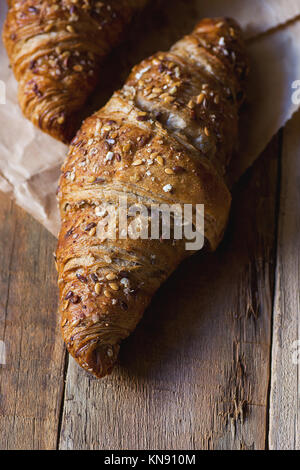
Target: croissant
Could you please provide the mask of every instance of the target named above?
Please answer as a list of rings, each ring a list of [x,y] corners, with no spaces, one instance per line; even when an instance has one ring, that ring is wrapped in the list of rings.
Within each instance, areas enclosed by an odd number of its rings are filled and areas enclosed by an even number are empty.
[[[78,113],[99,81],[100,67],[104,58],[119,41],[122,33],[136,11],[146,5],[148,0],[111,0],[107,1],[89,0],[9,0],[8,4],[9,8],[3,32],[3,39],[13,71],[19,85],[18,92],[20,105],[24,115],[43,131],[64,142],[69,142],[80,125]]]
[[[185,249],[185,239],[165,238],[135,238],[122,236],[120,219],[116,220],[116,230],[119,236],[103,238],[102,224],[109,208],[118,209],[120,196],[126,196],[129,205],[142,205],[148,209],[154,204],[204,205],[205,242],[208,248],[214,250],[222,238],[228,217],[231,199],[224,177],[237,140],[239,108],[243,100],[248,64],[241,29],[232,19],[203,19],[191,34],[180,40],[167,52],[160,52],[145,60],[134,68],[123,88],[115,93],[105,106],[85,121],[72,142],[68,156],[63,166],[58,191],[62,225],[57,246],[56,259],[59,278],[61,329],[68,350],[82,367],[99,378],[111,372],[118,356],[120,342],[134,330],[155,292],[182,260],[193,252]],[[125,212],[127,220],[133,220],[129,212]]]

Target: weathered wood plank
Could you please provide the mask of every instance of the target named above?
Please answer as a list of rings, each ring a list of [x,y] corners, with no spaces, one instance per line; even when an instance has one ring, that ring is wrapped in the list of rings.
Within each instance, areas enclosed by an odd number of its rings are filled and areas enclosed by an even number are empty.
[[[0,449],[52,449],[56,447],[58,424],[63,382],[64,349],[57,326],[57,294],[56,277],[52,254],[56,241],[41,225],[15,206],[6,196],[0,194],[0,257],[1,261],[0,280],[0,340],[5,342],[6,350],[6,365],[0,365]]]
[[[68,369],[60,445],[62,449],[264,449],[266,440],[272,300],[273,294],[276,196],[279,141],[275,139],[264,156],[244,178],[235,192],[235,202],[228,232],[220,249],[214,254],[200,254],[188,260],[159,291],[136,331],[123,345],[120,358],[120,364],[111,377],[98,381],[88,376],[71,360]]]
[[[300,176],[300,139],[299,134],[300,112],[287,124],[283,134],[283,142],[281,180],[281,191],[278,228],[276,283],[276,290],[274,314],[272,360],[272,373],[270,407],[270,426],[269,441],[271,449],[300,449],[300,386],[299,382],[300,370],[300,305],[299,294],[300,272],[300,240],[299,236],[300,224],[300,188],[299,184]]]
[[[273,295],[275,214],[276,198],[278,140],[275,140],[264,157],[243,180],[236,192],[236,201],[227,237],[216,254],[196,256],[187,261],[159,292],[134,335],[123,345],[119,367],[111,377],[99,382],[89,377],[71,361],[68,373],[60,447],[80,449],[227,449],[264,448],[267,428],[267,396],[269,377],[270,327]],[[0,448],[55,448],[63,383],[63,349],[55,317],[57,288],[51,256],[56,241],[39,226],[0,195],[0,257],[2,264],[0,275],[0,340],[4,339],[7,346],[8,365],[0,368],[0,429]],[[174,0],[172,9],[163,5],[155,21],[158,30],[153,36],[153,21],[149,15],[148,26],[141,22],[131,34],[128,42],[113,53],[107,62],[98,96],[91,99],[89,111],[98,108],[124,80],[133,64],[159,49],[165,49],[194,26],[195,1],[188,5],[182,0]],[[164,24],[170,25],[167,36],[157,33],[165,28]]]

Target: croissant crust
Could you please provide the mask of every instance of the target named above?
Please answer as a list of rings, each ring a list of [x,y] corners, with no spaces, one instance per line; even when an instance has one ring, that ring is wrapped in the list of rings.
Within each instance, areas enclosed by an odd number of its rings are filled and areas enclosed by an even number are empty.
[[[111,0],[107,1],[89,0],[12,0],[8,2],[9,8],[3,31],[3,39],[14,74],[19,84],[18,93],[20,105],[24,115],[43,131],[64,142],[69,142],[80,125],[78,114],[88,97],[98,84],[100,77],[100,67],[104,58],[119,41],[124,30],[131,20],[135,12],[147,4],[147,0]]]
[[[110,206],[117,207],[119,195],[127,196],[129,205],[143,203],[147,208],[152,204],[205,204],[205,237],[209,247],[214,250],[222,238],[229,213],[231,198],[223,178],[237,140],[239,106],[243,99],[244,84],[248,66],[241,30],[233,20],[219,18],[202,20],[192,33],[178,42],[167,52],[159,52],[134,68],[123,88],[114,94],[105,106],[86,120],[72,142],[67,160],[63,166],[58,193],[62,222],[57,251],[57,264],[59,276],[61,326],[64,339],[68,349],[81,366],[99,378],[111,372],[117,358],[120,342],[133,331],[156,290],[184,258],[192,253],[185,248],[185,240],[145,239],[122,238],[99,240],[99,225]]]

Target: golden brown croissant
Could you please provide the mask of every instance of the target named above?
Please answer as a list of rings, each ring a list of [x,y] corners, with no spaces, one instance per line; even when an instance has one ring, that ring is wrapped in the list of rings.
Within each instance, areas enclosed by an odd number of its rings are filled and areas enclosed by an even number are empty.
[[[78,113],[99,81],[100,65],[104,58],[119,41],[122,33],[136,11],[146,4],[147,0],[10,0],[8,13],[3,32],[3,38],[14,73],[19,85],[19,102],[24,115],[45,132],[60,140],[67,142],[73,137],[79,125]]]
[[[181,261],[192,252],[185,249],[185,239],[135,239],[117,236],[115,240],[98,238],[102,222],[109,207],[118,207],[119,196],[127,196],[129,205],[142,204],[148,208],[153,204],[205,204],[205,238],[211,249],[215,249],[222,238],[229,212],[231,197],[223,178],[237,139],[238,112],[243,96],[244,82],[248,66],[241,30],[232,19],[205,19],[199,23],[193,32],[175,44],[169,52],[159,53],[145,60],[134,68],[123,88],[114,94],[106,106],[86,120],[71,145],[68,157],[63,167],[58,192],[62,222],[57,251],[57,265],[59,276],[61,326],[64,339],[68,349],[82,367],[99,377],[110,373],[117,358],[120,342],[133,331],[155,292]],[[126,217],[131,220],[130,214],[126,211]],[[121,225],[117,219],[117,230]]]

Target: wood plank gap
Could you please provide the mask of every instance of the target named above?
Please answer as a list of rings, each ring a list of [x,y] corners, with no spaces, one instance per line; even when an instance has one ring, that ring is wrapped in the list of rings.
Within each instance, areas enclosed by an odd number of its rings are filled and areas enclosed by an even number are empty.
[[[64,362],[63,379],[63,383],[61,393],[60,409],[59,414],[58,424],[57,435],[56,450],[59,450],[59,445],[61,434],[62,422],[63,418],[64,406],[65,397],[66,381],[69,363],[69,355],[66,350],[65,353]]]
[[[12,240],[11,251],[9,257],[8,270],[8,274],[7,289],[5,307],[4,312],[5,310],[5,316],[3,332],[3,341],[5,340],[6,324],[7,313],[8,309],[9,299],[10,290],[11,272],[12,263],[13,259],[13,255],[15,243],[16,226],[17,222],[15,220],[14,227]],[[13,203],[14,202],[10,201],[10,212],[12,215],[13,207]]]
[[[281,129],[278,134],[278,146],[279,148],[278,157],[277,178],[275,215],[276,213],[275,222],[275,244],[274,251],[275,249],[274,257],[275,261],[273,281],[273,295],[272,304],[271,327],[271,339],[270,346],[269,369],[269,379],[267,395],[267,402],[266,425],[266,442],[265,444],[266,450],[269,450],[270,413],[270,402],[272,374],[272,356],[273,334],[274,320],[275,308],[276,286],[277,252],[278,254],[278,240],[279,220],[280,200],[281,188],[282,166],[283,138],[283,129]]]

